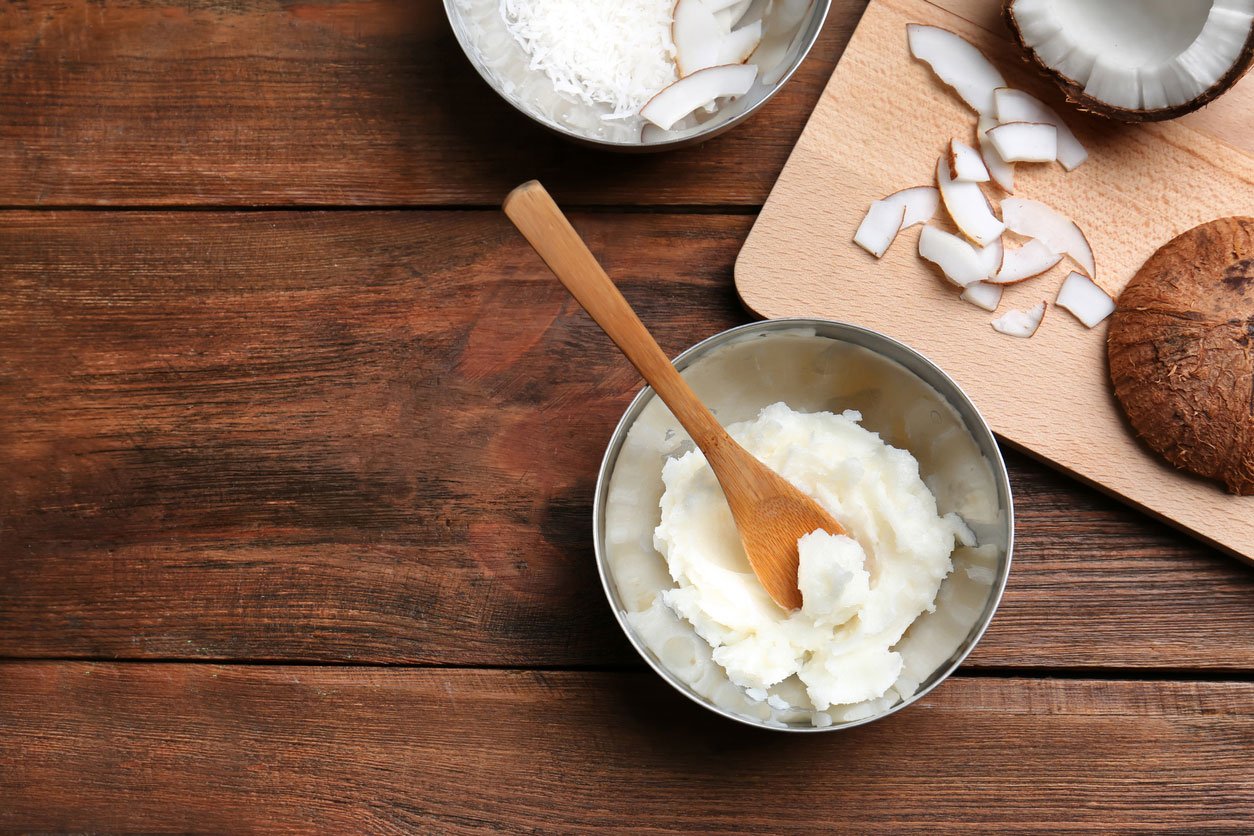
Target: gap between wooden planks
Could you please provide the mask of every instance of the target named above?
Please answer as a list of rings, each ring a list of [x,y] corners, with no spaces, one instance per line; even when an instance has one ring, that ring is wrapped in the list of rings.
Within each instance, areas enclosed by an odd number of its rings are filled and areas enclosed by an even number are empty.
[[[487,828],[540,831],[626,827],[636,832],[811,832],[875,826],[936,832],[955,826],[1055,832],[1133,824],[1142,830],[1241,832],[1254,816],[1254,683],[953,679],[913,707],[884,721],[845,732],[802,738],[730,726],[673,693],[650,673],[454,671],[81,663],[3,663],[0,674],[0,828],[7,830],[313,830],[465,832]]]
[[[327,213],[9,212],[0,229],[0,459],[0,656],[304,660],[443,664],[572,665],[636,663],[604,603],[590,543],[591,496],[603,445],[640,381],[501,216],[487,213]],[[1002,667],[1254,668],[1254,593],[1248,570],[1020,457],[1011,456],[1014,489],[1020,500],[1015,565],[1002,608],[969,664]],[[746,319],[730,285],[731,261],[752,219],[728,216],[575,214],[576,225],[670,353]]]

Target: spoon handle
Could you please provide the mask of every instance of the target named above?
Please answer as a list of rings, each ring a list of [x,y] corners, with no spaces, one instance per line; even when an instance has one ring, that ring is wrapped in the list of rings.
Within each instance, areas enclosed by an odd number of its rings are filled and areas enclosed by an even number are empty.
[[[571,294],[618,347],[653,388],[697,444],[711,457],[730,439],[721,426],[679,374],[543,186],[534,180],[518,186],[505,199],[503,207],[505,213]]]

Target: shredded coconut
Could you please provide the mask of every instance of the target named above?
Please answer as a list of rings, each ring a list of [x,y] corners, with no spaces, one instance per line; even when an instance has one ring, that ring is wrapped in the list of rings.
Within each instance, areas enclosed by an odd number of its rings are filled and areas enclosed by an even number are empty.
[[[611,111],[602,118],[617,119],[633,116],[659,90],[677,80],[670,30],[674,0],[500,0],[500,11],[506,27],[530,58],[530,69],[545,72],[556,90],[576,97],[587,105],[607,105]]]

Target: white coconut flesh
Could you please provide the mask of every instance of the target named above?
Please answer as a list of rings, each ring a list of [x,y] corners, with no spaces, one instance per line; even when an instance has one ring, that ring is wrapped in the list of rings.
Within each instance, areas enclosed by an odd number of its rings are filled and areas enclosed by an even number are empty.
[[[1095,262],[1091,247],[1081,229],[1072,221],[1043,203],[1023,198],[1011,197],[1002,200],[1001,209],[1006,228],[1024,236],[1037,239],[1054,253],[1068,256],[1074,261],[1091,277],[1096,278]]]
[[[954,89],[963,100],[978,113],[992,116],[995,112],[994,90],[1007,86],[1002,75],[977,48],[961,37],[945,29],[917,24],[907,24],[907,35],[910,51],[914,57],[928,64],[940,80]]]
[[[1193,109],[1213,97],[1215,90],[1232,84],[1234,67],[1249,60],[1249,49],[1254,33],[1254,3],[1249,0],[1013,0],[1010,16],[1025,46],[1075,94],[1113,110],[1144,112]]]
[[[937,181],[942,200],[950,216],[963,234],[972,241],[981,246],[987,245],[1001,236],[1006,226],[994,214],[978,183],[957,181],[952,178],[947,158],[943,156],[938,159],[936,170]]]
[[[948,280],[957,286],[963,287],[987,277],[984,261],[980,253],[965,241],[958,237],[932,226],[924,226],[920,234],[918,252],[921,257],[936,264]]]
[[[743,95],[751,88],[757,75],[757,67],[753,65],[733,64],[705,68],[697,71],[664,88],[641,108],[640,116],[663,129],[669,129],[681,119],[699,108],[719,99]]]
[[[1007,284],[1016,283],[1041,274],[1052,268],[1062,259],[1062,255],[1054,252],[1040,240],[1032,239],[1023,246],[1013,249],[1007,249],[1004,253],[997,271],[988,281],[999,284]]]
[[[1072,171],[1087,159],[1088,153],[1056,111],[1026,92],[1011,88],[1002,88],[995,91],[994,96],[998,123],[1022,122],[1052,124],[1056,131],[1057,159],[1067,171]],[[982,116],[980,131],[987,131],[997,125],[990,122],[985,128]]]
[[[1039,327],[1044,316],[1046,308],[1046,302],[1042,301],[1027,310],[1012,309],[990,323],[995,330],[1006,335],[1023,338],[1030,338]]]
[[[1057,159],[1057,129],[1051,124],[1024,122],[1011,122],[1001,124],[989,131],[987,135],[1001,158],[1008,162],[1049,162]]]
[[[1114,300],[1088,277],[1076,272],[1071,272],[1061,286],[1056,299],[1056,305],[1069,311],[1088,328],[1093,328],[1113,313],[1116,306]]]
[[[991,312],[995,311],[1000,303],[1003,291],[1003,286],[998,284],[991,284],[984,281],[977,281],[966,286],[961,294],[960,298],[985,310]]]
[[[904,189],[875,202],[871,206],[855,234],[854,242],[879,259],[894,241],[898,231],[919,223],[925,223],[933,217],[939,205],[939,194],[936,188],[922,186]]]
[[[983,160],[992,180],[1007,193],[1014,193],[1014,164],[1007,162],[1000,157],[987,135],[988,131],[998,126],[998,121],[994,117],[986,115],[980,115],[977,126],[977,138]]]
[[[966,182],[987,182],[990,178],[988,170],[979,153],[969,146],[956,139],[952,139],[949,162],[954,180]]]

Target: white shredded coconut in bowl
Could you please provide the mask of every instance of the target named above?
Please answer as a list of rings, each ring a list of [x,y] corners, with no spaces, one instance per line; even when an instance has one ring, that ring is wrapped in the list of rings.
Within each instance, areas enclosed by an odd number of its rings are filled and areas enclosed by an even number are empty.
[[[674,0],[500,0],[500,13],[510,34],[515,38],[529,56],[529,69],[544,72],[558,92],[572,95],[588,105],[607,105],[611,112],[601,118],[614,119],[633,117],[654,94],[677,79],[670,29]]]

